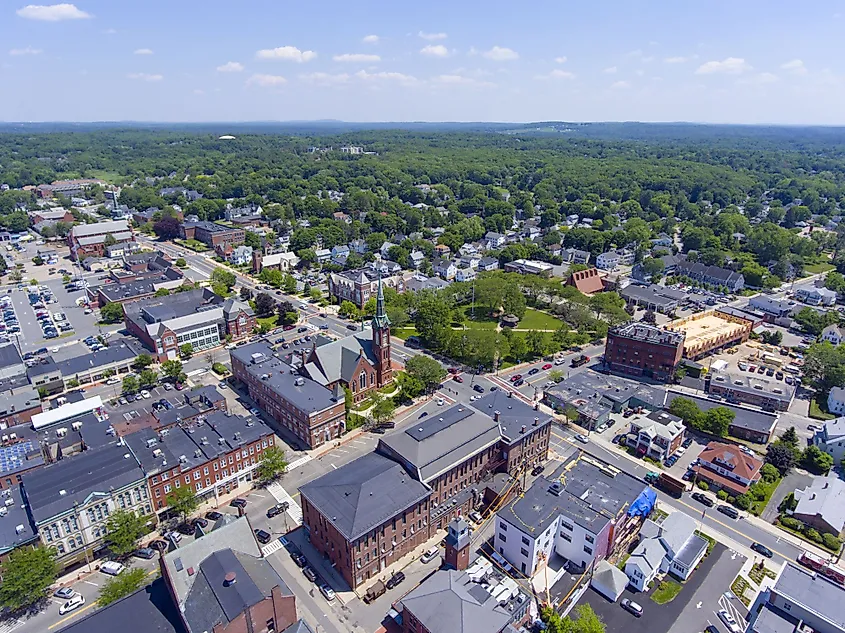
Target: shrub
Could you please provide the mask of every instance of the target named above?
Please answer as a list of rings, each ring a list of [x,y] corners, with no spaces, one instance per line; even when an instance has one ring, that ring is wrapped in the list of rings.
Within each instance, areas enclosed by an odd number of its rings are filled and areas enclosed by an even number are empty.
[[[727,503],[734,504],[736,500],[737,499],[733,496],[729,496],[727,500],[729,502]]]
[[[719,499],[724,501],[728,499],[728,494],[725,490],[722,490],[718,491],[717,496]]]
[[[815,528],[809,527],[804,532],[805,537],[814,542],[819,543],[823,543],[823,540],[820,534]]]
[[[794,518],[788,516],[784,516],[780,518],[780,523],[785,527],[794,530],[799,531],[803,528],[803,524],[798,520]]]
[[[700,480],[697,484],[698,488],[704,491],[710,490],[709,489],[709,485],[705,482]]]
[[[830,533],[824,533],[823,536],[823,544],[828,548],[832,550],[839,550],[841,546],[841,542],[839,538],[834,535]]]
[[[212,370],[219,375],[223,375],[227,373],[229,373],[228,372],[225,366],[221,363],[217,362],[212,365]]]
[[[752,506],[752,501],[748,494],[741,494],[736,497],[734,503],[740,510],[747,510]]]

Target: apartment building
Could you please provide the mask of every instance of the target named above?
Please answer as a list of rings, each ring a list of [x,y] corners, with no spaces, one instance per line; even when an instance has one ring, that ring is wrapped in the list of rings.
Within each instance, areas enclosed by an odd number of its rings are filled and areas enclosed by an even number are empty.
[[[646,456],[663,462],[681,446],[685,433],[685,428],[681,419],[665,411],[654,411],[645,417],[637,416],[631,420],[629,433],[625,436],[627,445],[635,449],[638,456]]]
[[[338,273],[330,273],[328,285],[330,296],[336,298],[338,302],[349,301],[356,305],[359,309],[363,309],[368,300],[376,296],[378,291],[379,279],[384,286],[392,288],[401,293],[405,290],[403,275],[391,275],[383,276],[374,268],[361,268],[363,269],[345,271]]]
[[[298,370],[278,358],[271,347],[261,341],[233,349],[230,353],[233,375],[246,385],[252,399],[256,401],[260,408],[309,448],[313,448],[340,437],[345,429],[345,393],[339,385],[332,390],[310,378],[301,375]]]
[[[125,306],[125,320],[127,331],[136,336],[160,362],[177,358],[180,346],[189,342],[196,351],[218,346],[229,334],[235,339],[243,338],[252,332],[255,327],[255,316],[251,307],[233,298],[223,299],[207,288],[203,288],[174,294],[166,297],[155,298],[134,302]]]
[[[205,221],[199,221],[195,222],[186,222],[180,225],[180,238],[185,239],[191,239],[199,241],[214,249],[218,246],[228,245],[234,247],[243,244],[245,240],[245,233],[243,229],[226,226],[222,224]]]
[[[67,240],[70,250],[71,259],[79,261],[88,257],[103,257],[107,246],[114,244],[120,244],[134,241],[134,236],[128,222],[123,220],[75,225],[68,235]]]
[[[140,464],[146,476],[155,512],[162,513],[168,509],[167,495],[182,486],[189,487],[202,499],[216,498],[240,489],[251,487],[254,473],[264,451],[275,445],[273,431],[260,420],[252,416],[244,417],[215,410],[181,424],[157,431],[149,427],[123,437],[126,444]]]
[[[787,562],[780,569],[774,581],[767,590],[762,591],[756,603],[752,607],[749,614],[750,622],[747,630],[752,633],[803,633],[809,631],[816,633],[845,633],[845,587],[835,581],[820,574]]]
[[[740,446],[721,442],[711,441],[699,455],[697,465],[693,467],[698,479],[707,482],[713,489],[723,489],[734,496],[748,492],[751,485],[760,479],[760,472],[764,462],[758,458],[748,449],[744,450]]]
[[[671,380],[682,358],[685,334],[667,331],[655,326],[637,322],[631,322],[611,329],[608,334],[605,352],[605,363],[612,371],[633,376],[640,376],[662,381]]]
[[[44,546],[55,548],[58,563],[65,567],[78,562],[94,558],[96,553],[105,547],[106,523],[110,514],[119,509],[132,510],[142,514],[151,514],[152,508],[145,474],[126,446],[111,444],[98,448],[89,450],[25,474],[22,478],[23,499]]]
[[[359,587],[430,538],[457,516],[465,516],[483,502],[477,484],[486,476],[496,472],[516,475],[547,459],[551,420],[548,416],[539,417],[532,407],[497,391],[469,405],[455,405],[418,423],[412,428],[387,435],[380,440],[376,451],[347,464],[301,487],[303,521],[314,546],[332,562],[351,587]]]
[[[742,373],[721,372],[713,371],[710,376],[708,389],[709,393],[724,397],[727,401],[754,405],[768,411],[787,411],[795,394],[795,388],[780,381]]]

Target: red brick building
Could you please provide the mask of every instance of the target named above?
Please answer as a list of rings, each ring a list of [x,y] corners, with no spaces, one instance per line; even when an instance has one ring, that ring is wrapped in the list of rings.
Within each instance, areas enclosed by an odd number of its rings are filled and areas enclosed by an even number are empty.
[[[642,323],[628,323],[611,329],[608,334],[605,352],[605,364],[614,372],[662,381],[671,380],[683,355],[685,338],[683,333],[667,331],[655,326]]]
[[[183,239],[194,239],[204,243],[211,248],[214,249],[219,246],[228,245],[233,247],[243,244],[245,240],[245,233],[243,229],[230,227],[217,223],[204,221],[183,223],[180,227],[180,237]]]
[[[79,261],[88,257],[103,257],[107,246],[106,241],[116,244],[134,241],[134,236],[131,229],[125,220],[101,222],[91,224],[75,225],[68,235],[67,239],[70,250],[71,259]]]

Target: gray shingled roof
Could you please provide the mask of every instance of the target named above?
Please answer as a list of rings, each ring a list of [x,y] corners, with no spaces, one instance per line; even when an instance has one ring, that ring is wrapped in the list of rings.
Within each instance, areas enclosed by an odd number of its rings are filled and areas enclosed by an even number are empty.
[[[423,420],[414,422],[412,426],[404,430],[392,433],[379,440],[378,450],[386,454],[396,456],[404,461],[412,472],[416,472],[420,481],[427,481],[439,475],[484,449],[497,443],[501,436],[499,424],[490,416],[480,413],[471,407],[458,404]]]
[[[119,220],[117,221],[110,221],[91,224],[83,224],[74,226],[71,233],[76,237],[88,236],[121,231],[124,232],[130,230],[127,220]]]
[[[354,541],[385,521],[405,510],[410,506],[428,497],[430,493],[428,488],[413,478],[397,462],[377,453],[369,453],[300,487],[300,494],[330,521],[347,540]]]
[[[401,600],[403,607],[409,610],[430,633],[498,633],[510,623],[511,616],[481,585],[470,582],[465,571],[443,570],[435,573]]]
[[[371,364],[376,365],[378,360],[374,352],[370,333],[360,333],[323,344],[315,346],[308,358],[309,362],[305,365],[305,370],[310,377],[321,384],[327,385],[341,380],[349,384],[353,379],[352,374],[362,354]]]
[[[831,472],[825,477],[816,477],[806,489],[800,492],[800,498],[794,512],[798,515],[810,517],[819,517],[831,526],[840,531],[845,527],[845,484],[835,472]]]

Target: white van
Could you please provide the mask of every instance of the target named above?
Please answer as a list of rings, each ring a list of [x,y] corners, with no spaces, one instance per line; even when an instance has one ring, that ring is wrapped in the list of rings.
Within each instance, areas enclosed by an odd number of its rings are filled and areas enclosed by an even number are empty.
[[[125,569],[123,565],[115,561],[107,561],[100,566],[100,571],[106,574],[114,576],[118,575]]]

